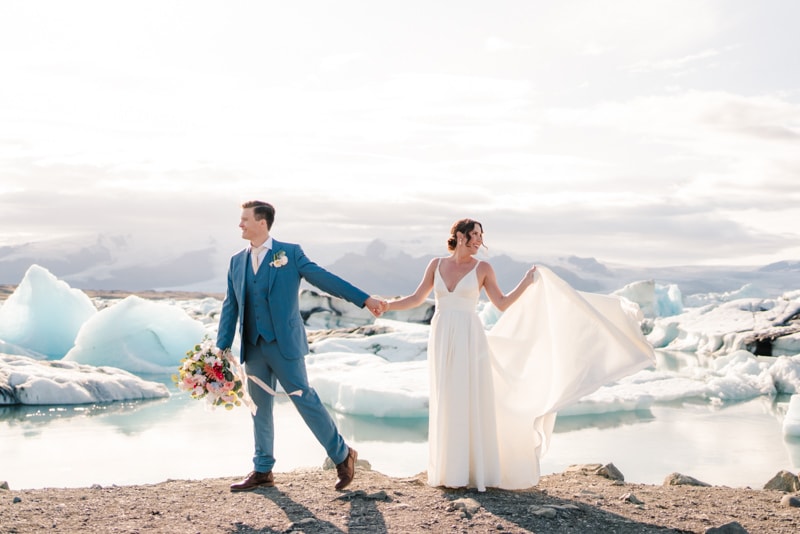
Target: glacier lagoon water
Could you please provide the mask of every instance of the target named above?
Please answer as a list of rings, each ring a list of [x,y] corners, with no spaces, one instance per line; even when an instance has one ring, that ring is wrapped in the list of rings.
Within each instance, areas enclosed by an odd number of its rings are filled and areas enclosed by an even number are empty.
[[[242,476],[251,469],[252,439],[250,416],[246,408],[209,410],[203,401],[191,400],[187,394],[175,391],[169,399],[72,406],[13,406],[0,408],[0,480],[6,480],[12,489],[52,487],[81,487],[156,483],[169,479],[192,479]],[[655,404],[644,410],[558,417],[550,449],[542,460],[542,474],[558,472],[573,464],[614,462],[629,482],[659,484],[671,472],[681,472],[715,485],[759,488],[782,468],[796,471],[800,461],[800,440],[783,437],[780,421],[789,397],[759,397],[752,400],[722,404],[688,400]],[[411,476],[427,469],[427,420],[348,416],[332,412],[344,437],[374,469],[395,477]],[[325,455],[289,401],[284,396],[275,403],[277,473],[322,465]],[[168,377],[147,377],[171,384]]]

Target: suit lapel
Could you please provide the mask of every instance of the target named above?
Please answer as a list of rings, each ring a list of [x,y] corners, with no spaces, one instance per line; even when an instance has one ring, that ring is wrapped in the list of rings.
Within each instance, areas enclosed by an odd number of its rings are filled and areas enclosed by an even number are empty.
[[[243,317],[244,309],[244,298],[246,287],[246,273],[245,269],[249,267],[249,256],[248,249],[245,249],[239,253],[237,260],[234,265],[234,273],[239,289],[239,294],[238,298],[240,307],[240,317]]]
[[[268,268],[268,285],[267,283],[268,292],[271,291],[272,286],[274,283],[275,278],[277,269],[271,265],[276,253],[281,250],[283,245],[273,239],[272,249],[268,251],[264,261],[266,265],[264,267]]]

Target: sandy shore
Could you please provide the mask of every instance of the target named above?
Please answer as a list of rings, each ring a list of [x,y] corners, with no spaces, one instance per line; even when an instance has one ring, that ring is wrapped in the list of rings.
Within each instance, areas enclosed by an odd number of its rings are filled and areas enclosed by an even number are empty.
[[[310,468],[276,475],[276,487],[241,493],[231,493],[228,486],[238,478],[195,480],[170,480],[158,484],[67,489],[0,490],[0,533],[60,532],[243,533],[303,532],[308,533],[525,532],[548,533],[606,533],[629,534],[676,532],[700,533],[735,521],[750,533],[786,534],[800,532],[800,509],[781,505],[784,492],[744,488],[640,485],[626,483],[579,471],[544,476],[537,487],[524,491],[448,489],[427,486],[424,474],[406,478],[392,478],[359,465],[354,483],[342,493],[334,490],[335,471]]]

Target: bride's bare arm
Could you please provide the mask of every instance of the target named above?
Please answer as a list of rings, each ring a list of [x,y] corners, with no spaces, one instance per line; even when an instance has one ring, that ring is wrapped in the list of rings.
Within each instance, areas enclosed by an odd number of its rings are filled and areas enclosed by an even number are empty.
[[[386,311],[410,309],[423,304],[433,288],[435,270],[438,264],[438,259],[434,259],[428,265],[421,281],[414,293],[410,295],[398,298],[387,303]]]
[[[501,311],[505,311],[508,307],[512,305],[533,282],[534,278],[535,266],[528,270],[523,278],[515,288],[507,294],[504,295],[497,282],[495,273],[491,265],[486,262],[481,262],[478,267],[478,274],[482,281],[482,285],[491,303]]]

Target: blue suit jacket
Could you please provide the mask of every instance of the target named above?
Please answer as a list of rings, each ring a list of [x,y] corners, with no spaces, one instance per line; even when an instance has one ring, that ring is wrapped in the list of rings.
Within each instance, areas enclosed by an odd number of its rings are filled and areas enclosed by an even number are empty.
[[[362,308],[369,295],[309,260],[299,245],[280,242],[273,239],[273,247],[267,254],[260,269],[269,269],[267,290],[263,297],[268,300],[273,324],[269,327],[275,334],[279,349],[286,358],[294,359],[304,357],[308,352],[308,343],[304,324],[299,309],[299,287],[302,279],[330,294],[344,299]],[[245,269],[252,268],[247,247],[231,257],[227,278],[227,289],[221,312],[216,343],[218,348],[225,349],[232,346],[237,326],[242,340],[245,299]],[[270,266],[275,254],[281,251],[285,253],[288,263],[279,267]],[[244,362],[246,357],[243,342],[239,361]]]

